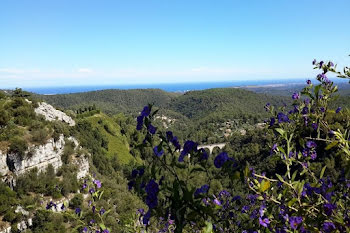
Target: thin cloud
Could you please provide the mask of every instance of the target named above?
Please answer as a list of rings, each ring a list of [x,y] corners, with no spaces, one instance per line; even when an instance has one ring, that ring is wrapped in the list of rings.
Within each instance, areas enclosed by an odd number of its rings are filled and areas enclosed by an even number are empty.
[[[92,69],[86,68],[79,68],[78,71],[78,73],[91,73],[94,71]]]

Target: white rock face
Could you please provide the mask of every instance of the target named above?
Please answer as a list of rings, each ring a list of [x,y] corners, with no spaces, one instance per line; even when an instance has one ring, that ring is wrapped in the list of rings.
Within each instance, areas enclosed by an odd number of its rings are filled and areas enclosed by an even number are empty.
[[[11,226],[10,226],[6,228],[1,230],[0,233],[11,233],[11,228],[12,230]]]
[[[63,112],[56,109],[51,105],[44,102],[40,102],[42,103],[39,103],[39,107],[35,109],[36,114],[39,114],[44,116],[46,120],[51,121],[58,120],[67,123],[71,126],[73,126],[75,125],[75,121],[70,117]]]
[[[8,155],[4,154],[0,151],[0,176],[4,176],[8,174],[9,173],[9,169],[6,162],[7,156]]]
[[[76,156],[73,158],[72,163],[75,164],[78,169],[77,176],[77,178],[78,180],[88,175],[89,171],[89,165],[88,156],[86,155],[82,155],[78,157]],[[81,149],[81,146],[79,146],[79,143],[76,138],[73,137],[69,137],[68,140],[72,141],[74,144],[74,149],[77,150],[77,149]]]
[[[49,139],[47,143],[43,145],[30,147],[27,151],[33,151],[32,155],[28,159],[27,152],[24,159],[22,160],[15,154],[8,154],[8,158],[12,166],[11,171],[17,175],[20,175],[36,167],[40,171],[44,171],[50,163],[55,170],[62,166],[61,156],[63,152],[65,142],[64,140],[64,136],[60,135],[59,139],[55,142],[54,139]]]
[[[75,158],[75,160],[73,160],[73,162],[77,167],[78,168],[77,177],[78,180],[82,178],[83,178],[88,175],[89,171],[89,163],[88,159],[86,155],[82,155],[82,156]]]

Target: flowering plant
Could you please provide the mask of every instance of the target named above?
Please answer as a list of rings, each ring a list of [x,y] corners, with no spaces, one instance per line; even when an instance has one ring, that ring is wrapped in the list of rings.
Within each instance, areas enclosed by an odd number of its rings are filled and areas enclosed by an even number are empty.
[[[243,169],[241,165],[237,164],[234,158],[230,158],[226,152],[222,152],[213,158],[194,141],[186,141],[182,147],[172,132],[161,133],[151,123],[157,111],[152,111],[152,105],[145,106],[137,120],[137,129],[145,132],[145,139],[139,147],[144,164],[132,171],[128,187],[135,190],[143,198],[148,207],[148,211],[140,212],[141,218],[147,230],[152,216],[168,219],[165,230],[173,223],[175,224],[174,232],[194,231],[221,232],[346,232],[350,230],[349,196],[350,182],[349,178],[350,164],[349,135],[349,121],[345,121],[341,128],[332,125],[330,119],[335,115],[344,113],[339,107],[334,111],[330,106],[338,87],[326,77],[330,73],[335,73],[342,78],[350,78],[349,69],[345,68],[343,73],[337,72],[333,62],[313,61],[313,65],[322,72],[316,77],[319,84],[315,85],[307,79],[307,85],[301,92],[292,94],[293,103],[291,111],[286,111],[286,106],[277,110],[268,103],[265,107],[274,116],[269,120],[268,128],[276,137],[271,152],[280,156],[283,165],[273,177],[268,177],[264,174],[258,174],[248,166]],[[233,195],[236,180],[246,183],[246,195]],[[214,189],[213,181],[219,179],[228,179],[229,183],[225,185],[232,191]],[[336,156],[334,160],[339,166],[340,171],[335,174],[326,174],[331,167],[328,162],[332,156]]]

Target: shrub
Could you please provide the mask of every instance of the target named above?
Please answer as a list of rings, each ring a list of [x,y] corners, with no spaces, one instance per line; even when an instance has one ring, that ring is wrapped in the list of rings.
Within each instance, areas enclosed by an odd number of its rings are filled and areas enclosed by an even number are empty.
[[[38,128],[40,129],[36,129],[32,131],[31,130],[32,139],[31,137],[32,142],[40,144],[45,144],[48,136],[48,132],[46,128]]]
[[[26,150],[28,149],[28,145],[26,141],[25,140],[21,138],[16,136],[16,137],[11,138],[10,141],[9,153],[12,153],[17,155],[21,159],[23,159],[25,155]]]
[[[82,206],[83,200],[83,195],[79,193],[80,194],[77,194],[73,197],[69,203],[69,207],[74,209]]]

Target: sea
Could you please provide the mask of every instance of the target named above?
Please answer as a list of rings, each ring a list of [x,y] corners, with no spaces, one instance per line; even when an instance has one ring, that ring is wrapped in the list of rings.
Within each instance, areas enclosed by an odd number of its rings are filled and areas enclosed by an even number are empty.
[[[306,78],[304,79],[296,79],[262,80],[231,81],[212,82],[174,83],[147,84],[111,85],[107,85],[83,86],[66,86],[44,87],[33,87],[23,88],[23,90],[39,94],[48,95],[61,94],[76,93],[109,89],[120,89],[124,90],[133,89],[161,89],[168,92],[185,92],[193,90],[201,90],[213,88],[237,87],[266,86],[275,86],[295,84],[305,84]]]

